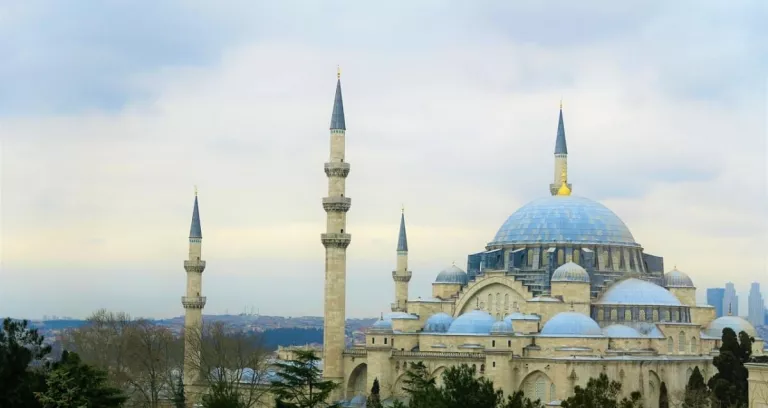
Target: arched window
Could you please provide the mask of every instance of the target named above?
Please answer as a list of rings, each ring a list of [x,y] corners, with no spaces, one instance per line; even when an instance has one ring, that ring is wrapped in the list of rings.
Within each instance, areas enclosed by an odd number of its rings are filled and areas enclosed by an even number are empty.
[[[507,311],[509,310],[509,294],[505,294],[504,297],[504,310]]]
[[[531,249],[530,248],[527,252],[527,260],[526,265],[530,267],[532,266],[533,262],[533,250]]]
[[[550,386],[550,400],[553,401],[557,400],[556,395],[556,390],[555,385],[553,382]]]
[[[500,293],[496,293],[496,309],[497,311],[501,309],[501,295]]]
[[[557,261],[558,265],[560,265],[564,264],[564,253],[563,249],[558,249],[557,254]]]
[[[546,387],[546,382],[543,378],[539,378],[536,382],[535,385],[534,398],[540,401],[544,401],[546,397],[545,393]]]
[[[372,337],[372,344],[375,344],[375,337]]]
[[[494,367],[496,367],[496,363],[494,360],[492,363],[492,367],[496,368]]]
[[[631,309],[625,309],[624,318],[625,321],[632,321]]]
[[[486,365],[482,364],[480,366],[480,373],[483,374],[484,374],[485,370],[485,366]]]
[[[670,354],[674,352],[674,341],[672,337],[668,337],[667,342],[668,353]]]
[[[639,313],[640,313],[639,320],[642,321],[646,320],[646,313],[644,309],[641,309]]]
[[[692,337],[690,341],[690,352],[693,354],[697,354],[698,352],[697,341],[696,337]]]
[[[487,309],[489,313],[492,309],[493,303],[493,294],[489,293],[488,296]]]
[[[384,340],[384,344],[386,345],[388,340],[385,336]]]
[[[578,249],[574,249],[572,253],[572,261],[577,264],[580,264],[580,252]]]
[[[678,351],[682,353],[686,352],[686,341],[685,332],[681,331],[680,333],[679,331],[678,342]]]
[[[495,340],[492,340],[492,347],[496,347],[496,343]]]
[[[508,340],[508,347],[511,347],[511,340]]]

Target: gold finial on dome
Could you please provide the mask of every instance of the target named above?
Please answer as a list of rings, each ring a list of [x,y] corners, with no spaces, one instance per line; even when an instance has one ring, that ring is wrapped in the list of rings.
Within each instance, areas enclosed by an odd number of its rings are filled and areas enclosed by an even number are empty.
[[[558,196],[569,196],[571,193],[571,189],[568,187],[567,182],[567,173],[565,168],[562,169],[561,178],[561,183],[562,183],[557,193]]]

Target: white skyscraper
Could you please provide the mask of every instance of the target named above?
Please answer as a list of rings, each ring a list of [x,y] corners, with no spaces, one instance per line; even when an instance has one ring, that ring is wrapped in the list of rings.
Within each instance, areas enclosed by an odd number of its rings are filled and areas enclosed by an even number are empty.
[[[725,292],[723,300],[723,311],[724,315],[728,315],[739,316],[739,306],[738,297],[735,290],[734,283],[728,282],[725,286]]]
[[[761,326],[764,322],[764,312],[765,308],[764,301],[760,292],[760,285],[756,282],[752,282],[748,300],[748,321],[754,326]]]

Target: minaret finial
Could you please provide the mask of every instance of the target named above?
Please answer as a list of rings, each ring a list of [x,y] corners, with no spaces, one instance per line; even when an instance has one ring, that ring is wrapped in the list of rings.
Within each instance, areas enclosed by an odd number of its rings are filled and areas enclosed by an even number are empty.
[[[563,100],[561,96],[560,101],[559,107],[561,111],[563,107]]]
[[[340,79],[341,72],[340,67],[341,66],[337,65],[337,79]]]
[[[196,198],[198,195],[198,189],[196,184],[194,187],[194,194]]]
[[[561,175],[561,185],[557,193],[558,196],[569,196],[571,193],[571,189],[568,187],[567,182],[567,171],[565,167],[563,167]]]

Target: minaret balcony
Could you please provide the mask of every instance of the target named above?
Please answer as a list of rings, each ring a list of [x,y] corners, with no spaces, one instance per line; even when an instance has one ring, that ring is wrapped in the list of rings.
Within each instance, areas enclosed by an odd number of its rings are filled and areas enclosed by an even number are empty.
[[[328,177],[341,177],[346,178],[350,171],[350,164],[343,162],[330,162],[324,164],[324,168],[325,172]]]
[[[321,235],[321,240],[323,244],[326,248],[347,248],[351,241],[351,235],[346,233],[325,233]]]
[[[410,281],[412,276],[412,271],[407,271],[403,274],[401,274],[397,271],[392,271],[392,276],[394,280],[394,281],[399,282],[406,282],[406,283]]]
[[[184,267],[187,272],[195,272],[202,273],[204,270],[206,266],[206,261],[202,260],[186,260],[188,261],[184,261]]]
[[[323,207],[326,212],[346,212],[350,209],[351,205],[351,198],[345,197],[326,197],[322,199]]]
[[[191,297],[187,296],[184,296],[180,299],[182,300],[182,304],[185,309],[201,309],[205,307],[206,301],[206,297],[202,296],[195,296]]]

